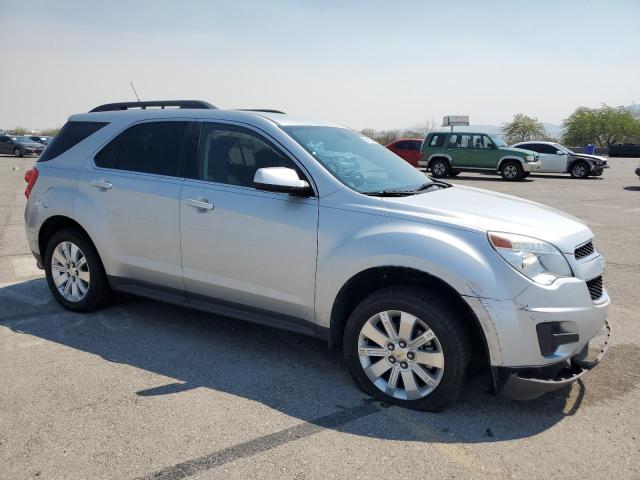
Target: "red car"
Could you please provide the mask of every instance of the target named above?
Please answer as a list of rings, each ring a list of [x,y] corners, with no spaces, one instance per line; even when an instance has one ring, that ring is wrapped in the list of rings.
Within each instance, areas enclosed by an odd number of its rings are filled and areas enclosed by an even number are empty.
[[[399,139],[385,146],[387,148],[402,158],[414,167],[418,167],[418,163],[420,159],[421,151],[422,139],[410,138],[405,139]]]

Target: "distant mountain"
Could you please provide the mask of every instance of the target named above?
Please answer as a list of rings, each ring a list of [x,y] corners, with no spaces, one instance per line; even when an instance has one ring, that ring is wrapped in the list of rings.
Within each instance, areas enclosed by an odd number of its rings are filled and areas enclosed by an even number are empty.
[[[635,104],[635,103],[631,105],[626,107],[624,107],[628,110],[636,114],[636,115],[640,115],[640,104]]]

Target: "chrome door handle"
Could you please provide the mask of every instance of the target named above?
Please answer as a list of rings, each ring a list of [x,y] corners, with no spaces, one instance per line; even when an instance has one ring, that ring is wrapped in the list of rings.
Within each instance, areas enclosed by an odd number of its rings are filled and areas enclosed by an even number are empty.
[[[205,210],[208,211],[214,209],[214,204],[210,203],[205,199],[200,200],[196,199],[187,199],[186,202],[187,205],[194,207],[201,210]]]
[[[104,179],[99,179],[101,180],[94,180],[90,182],[91,185],[102,189],[110,189],[112,188],[112,184]]]

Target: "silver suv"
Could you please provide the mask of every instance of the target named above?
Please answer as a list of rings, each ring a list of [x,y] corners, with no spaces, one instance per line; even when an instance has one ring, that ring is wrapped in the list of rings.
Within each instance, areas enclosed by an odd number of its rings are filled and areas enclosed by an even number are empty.
[[[84,313],[105,306],[113,289],[319,337],[341,348],[356,385],[375,398],[411,408],[436,411],[458,399],[470,364],[487,366],[495,392],[519,399],[533,398],[577,379],[602,359],[611,334],[606,318],[610,301],[602,282],[605,261],[594,248],[592,231],[576,218],[536,203],[501,194],[444,183],[428,177],[362,134],[341,126],[292,117],[276,111],[220,110],[202,101],[114,103],[71,117],[27,175],[25,222],[29,244],[56,300],[67,309]]]

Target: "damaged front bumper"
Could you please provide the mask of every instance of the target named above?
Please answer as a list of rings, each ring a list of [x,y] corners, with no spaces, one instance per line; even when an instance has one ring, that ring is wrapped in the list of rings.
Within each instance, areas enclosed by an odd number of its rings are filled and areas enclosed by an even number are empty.
[[[571,358],[554,364],[541,367],[514,368],[504,367],[492,367],[495,387],[499,395],[516,400],[530,400],[541,396],[548,392],[560,389],[577,380],[600,363],[609,348],[611,336],[611,328],[609,322],[605,320],[602,330],[591,339],[578,354]]]

